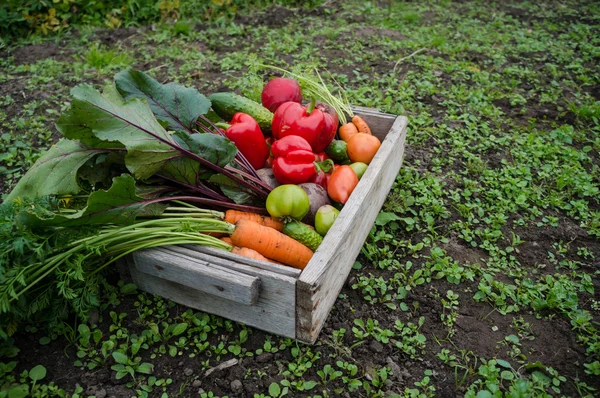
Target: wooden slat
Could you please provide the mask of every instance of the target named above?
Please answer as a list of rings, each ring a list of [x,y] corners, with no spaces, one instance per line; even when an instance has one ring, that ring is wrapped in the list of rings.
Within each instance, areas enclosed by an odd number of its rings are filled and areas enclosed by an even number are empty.
[[[143,250],[133,253],[135,266],[139,271],[168,281],[175,282],[194,289],[244,305],[251,305],[257,302],[260,282],[258,277],[245,274],[199,260],[196,256],[190,256],[173,250],[169,247],[161,247],[156,249]]]
[[[298,279],[297,288],[297,339],[310,344],[314,343],[338,295],[390,189],[400,168],[403,158],[407,121],[406,117],[397,117],[375,157],[337,219],[311,260]],[[374,135],[385,135],[385,131],[381,131],[389,117],[381,117],[386,120],[378,124],[369,119],[370,126],[375,126]],[[372,118],[377,119],[376,113]]]
[[[298,278],[301,272],[302,271],[292,267],[265,262],[245,257],[226,251],[199,245],[185,245],[184,247],[199,253],[203,253],[222,258],[227,259],[233,262],[245,264],[258,268],[288,276]],[[200,254],[198,258],[203,259]]]
[[[296,297],[296,278],[235,262],[219,257],[215,257],[208,254],[202,254],[184,247],[169,247],[175,252],[192,257],[202,256],[200,260],[244,274],[258,277],[260,281],[258,298],[254,305],[248,306],[239,304],[221,297],[214,296],[193,288],[138,271],[137,266],[132,263],[134,257],[128,256],[129,267],[134,283],[142,290],[161,296],[183,305],[220,316],[249,325],[268,332],[287,337],[295,338],[296,330],[296,315],[295,311]]]

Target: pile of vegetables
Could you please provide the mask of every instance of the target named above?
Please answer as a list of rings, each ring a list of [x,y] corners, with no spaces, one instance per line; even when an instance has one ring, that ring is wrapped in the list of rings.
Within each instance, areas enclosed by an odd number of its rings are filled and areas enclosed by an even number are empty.
[[[281,232],[301,244],[290,241],[282,242],[276,239],[277,234],[264,240],[251,237],[240,240],[231,239],[234,245],[252,249],[268,259],[274,260],[303,269],[311,258],[304,248],[315,251],[339,214],[339,209],[346,203],[380,146],[380,140],[372,134],[368,125],[359,115],[353,115],[350,107],[332,94],[321,80],[295,74],[275,67],[288,76],[271,79],[264,87],[261,94],[261,104],[233,93],[219,93],[211,95],[212,106],[218,116],[225,120],[231,120],[230,124],[216,124],[225,128],[224,134],[231,139],[246,158],[252,158],[255,166],[263,165],[258,171],[259,175],[272,176],[268,181],[273,189],[266,199],[266,208],[271,218],[284,222]],[[270,239],[277,240],[276,248],[288,248],[296,253],[296,258],[304,259],[298,264],[293,264],[273,252]],[[309,101],[303,102],[305,93],[309,94]],[[346,115],[353,119],[347,122]]]
[[[140,71],[128,70],[115,75],[114,83],[106,86],[102,94],[87,84],[73,88],[71,108],[61,116],[56,126],[64,138],[42,155],[8,195],[0,208],[0,315],[0,335],[13,333],[20,321],[47,317],[61,318],[72,312],[85,319],[89,309],[98,304],[100,292],[100,271],[123,256],[140,249],[175,244],[199,244],[233,252],[240,255],[303,269],[308,263],[381,145],[364,121],[329,91],[321,79],[282,71],[288,76],[271,79],[262,90],[262,104],[234,93],[215,93],[208,98],[197,91],[174,83],[162,84]]]

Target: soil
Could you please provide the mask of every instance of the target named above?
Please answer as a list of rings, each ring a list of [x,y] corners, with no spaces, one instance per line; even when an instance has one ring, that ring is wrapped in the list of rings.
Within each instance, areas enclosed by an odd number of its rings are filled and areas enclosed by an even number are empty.
[[[34,63],[42,59],[53,59],[57,61],[65,61],[72,56],[71,50],[59,46],[53,43],[48,42],[46,43],[29,45],[15,49],[11,55],[14,57],[16,65],[21,65]]]
[[[344,344],[347,348],[355,342],[352,319],[376,319],[382,328],[393,329],[395,320],[406,321],[409,315],[383,307],[365,304],[359,292],[350,287],[358,274],[352,271],[322,330],[320,342],[315,348],[322,356],[303,377],[308,380],[319,380],[316,371],[334,359],[354,361],[362,370],[389,366],[393,373],[386,387],[389,392],[401,394],[405,387],[411,388],[422,379],[425,370],[433,370],[432,383],[437,387],[436,395],[442,397],[459,396],[476,375],[469,373],[465,382],[457,387],[454,369],[435,358],[441,347],[464,351],[466,360],[474,357],[510,359],[511,348],[504,340],[504,336],[518,334],[513,321],[520,316],[529,324],[528,334],[532,339],[522,337],[520,349],[532,363],[538,361],[557,370],[562,375],[572,378],[577,376],[600,391],[600,378],[593,379],[579,373],[576,365],[586,362],[585,352],[575,340],[570,324],[564,318],[540,319],[526,311],[514,316],[501,315],[487,304],[462,299],[459,310],[452,346],[446,336],[447,329],[438,316],[444,311],[437,295],[452,289],[462,297],[472,297],[477,288],[476,283],[451,284],[443,280],[433,280],[429,285],[429,294],[422,296],[409,295],[406,302],[419,304],[419,313],[425,317],[427,345],[422,360],[412,359],[390,344],[381,344],[371,338],[347,352],[330,343],[334,330],[346,329]],[[198,390],[212,391],[215,396],[248,397],[265,392],[271,383],[281,380],[282,362],[292,359],[287,351],[240,359],[234,366],[206,375],[199,363],[207,361],[214,367],[232,358],[230,354],[218,360],[204,354],[191,359],[186,355],[173,358],[168,355],[152,360],[147,356],[142,358],[155,364],[154,377],[174,380],[167,390],[170,396],[183,389],[182,396],[198,396]],[[15,336],[19,349],[19,369],[29,369],[38,364],[44,365],[48,371],[47,379],[70,392],[79,384],[87,395],[111,397],[130,397],[133,392],[125,386],[125,379],[117,380],[107,366],[99,370],[80,369],[73,366],[77,349],[60,338],[45,346],[37,344],[42,334],[27,333]],[[569,218],[561,218],[558,227],[531,228],[515,231],[524,241],[516,255],[520,263],[537,272],[553,272],[552,265],[542,263],[552,249],[551,243],[560,240],[570,243],[567,258],[576,259],[577,247],[586,247],[595,253],[600,253],[600,241],[591,238]],[[527,114],[523,115],[504,98],[493,103],[506,114],[526,125],[531,118],[572,123],[575,117],[571,112],[559,111],[554,104],[527,106]],[[12,56],[16,65],[28,64],[43,58],[65,60],[73,56],[71,50],[52,44],[24,46],[0,57]],[[275,6],[257,15],[236,17],[235,23],[282,27],[297,15],[297,11]],[[11,95],[17,102],[4,110],[9,121],[24,104],[30,102],[30,96],[39,96],[25,89],[23,80],[14,79],[0,85],[0,96]],[[462,265],[480,263],[487,256],[483,251],[468,246],[452,237],[444,248],[448,254]],[[107,45],[118,43],[134,46],[126,42],[139,31],[132,28],[96,32],[96,39]],[[366,26],[352,32],[356,39],[366,39],[374,35],[400,41],[408,38],[396,31]],[[414,148],[407,147],[406,162],[422,161],[419,168],[426,169],[435,155],[424,147]],[[251,352],[261,348],[269,335],[254,328],[243,348]],[[134,298],[128,297],[120,304],[118,311],[130,313],[127,319],[135,320]],[[505,8],[504,12],[529,23],[532,17],[517,8]],[[358,260],[370,273],[385,275],[362,256]],[[482,65],[486,57],[471,51],[465,59]],[[561,392],[568,396],[577,394],[573,384],[561,384]],[[219,69],[204,69],[201,76],[219,78]],[[425,97],[422,101],[443,112],[435,97]],[[492,165],[500,163],[503,154],[490,154],[486,161]],[[374,73],[388,69],[391,64],[373,62]],[[140,333],[141,327],[131,322],[127,325],[130,333]],[[338,56],[324,45],[321,49],[324,56]],[[185,312],[186,308],[178,305],[171,309],[173,314]],[[343,383],[338,380],[328,385],[331,391]],[[109,317],[107,310],[101,327],[106,329]],[[231,336],[237,336],[240,328],[235,324]],[[542,54],[532,53],[525,56],[536,59]],[[597,85],[592,91],[595,97],[599,98]],[[211,344],[216,343],[219,336],[211,336]],[[228,48],[219,48],[216,52],[226,52]],[[0,193],[5,191],[0,178]],[[221,84],[215,91],[228,88]],[[161,64],[161,60],[155,60],[152,66]],[[348,73],[351,69],[332,72]],[[599,267],[599,263],[586,265]],[[425,20],[436,16],[429,14]]]

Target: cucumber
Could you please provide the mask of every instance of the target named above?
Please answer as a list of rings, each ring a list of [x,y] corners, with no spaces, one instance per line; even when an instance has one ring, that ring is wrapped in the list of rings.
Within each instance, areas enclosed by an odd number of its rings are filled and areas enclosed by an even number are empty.
[[[314,252],[317,250],[323,239],[316,231],[312,229],[307,225],[303,223],[297,221],[293,221],[285,224],[282,232],[286,235],[294,239],[300,243],[304,245]]]
[[[347,143],[342,140],[333,140],[327,148],[325,149],[325,153],[332,159],[337,162],[341,162],[349,160],[347,152]]]
[[[263,133],[270,133],[273,115],[269,110],[258,103],[248,98],[229,92],[223,92],[210,95],[209,98],[212,103],[212,108],[218,116],[227,121],[230,121],[235,113],[242,112],[252,116],[258,123]]]

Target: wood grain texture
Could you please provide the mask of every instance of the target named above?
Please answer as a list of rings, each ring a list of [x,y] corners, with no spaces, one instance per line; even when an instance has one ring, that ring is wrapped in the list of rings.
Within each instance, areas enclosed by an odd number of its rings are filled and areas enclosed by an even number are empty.
[[[222,267],[241,274],[258,277],[260,281],[258,298],[253,305],[243,305],[227,299],[206,293],[190,287],[139,271],[139,264],[134,264],[134,257],[129,255],[127,259],[134,283],[142,290],[159,295],[180,304],[246,324],[268,332],[287,337],[295,338],[296,328],[296,314],[295,310],[296,298],[296,278],[263,269],[198,252],[185,247],[172,246],[168,248],[174,253],[182,254],[208,263],[215,266]]]
[[[314,343],[325,321],[377,216],[397,175],[403,159],[407,122],[406,117],[397,117],[387,135],[381,130],[389,121],[389,116],[370,112],[368,122],[376,136],[386,136],[381,147],[358,185],[310,262],[301,274],[297,284],[297,339],[310,344]]]
[[[168,247],[163,247],[133,252],[134,264],[138,271],[173,282],[222,298],[245,305],[255,304],[258,298],[260,281],[258,277],[245,274],[200,260],[196,257],[175,251]]]

